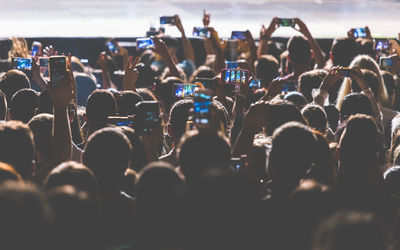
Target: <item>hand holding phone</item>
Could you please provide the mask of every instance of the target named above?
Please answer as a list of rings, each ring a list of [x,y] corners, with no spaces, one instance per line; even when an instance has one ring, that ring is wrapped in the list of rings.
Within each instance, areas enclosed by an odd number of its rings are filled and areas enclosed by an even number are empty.
[[[194,106],[193,121],[195,126],[199,128],[206,127],[208,127],[210,123],[211,116],[212,94],[210,90],[200,89],[196,90],[196,91],[194,95]]]
[[[34,41],[32,44],[32,48],[31,50],[32,54],[31,52],[32,57],[37,56],[41,56],[42,54],[42,43],[38,42],[39,41]]]
[[[367,34],[365,26],[364,28],[354,28],[351,30],[353,33],[354,38],[363,38],[367,37]]]
[[[12,67],[13,69],[17,69],[23,71],[28,71],[32,70],[32,59],[27,58],[23,58],[15,57],[17,58],[12,58]]]
[[[391,68],[393,66],[393,62],[391,58],[389,57],[381,57],[379,61],[379,63],[380,67],[387,68]]]
[[[155,127],[159,124],[161,120],[160,115],[159,105],[157,101],[143,101],[136,104],[137,112],[136,118],[135,120],[136,122],[135,129],[139,129],[138,130],[148,134],[152,132]]]
[[[163,24],[161,25],[166,24],[172,25],[174,24],[176,20],[175,21],[175,16],[160,16],[160,24]]]
[[[49,83],[52,88],[56,88],[62,81],[66,76],[67,74],[67,66],[66,57],[64,56],[51,56],[49,60],[49,69],[50,83]]]
[[[107,40],[106,43],[107,48],[110,53],[118,54],[119,53],[119,49],[118,42],[114,39],[109,39],[111,40]]]
[[[381,52],[388,51],[390,48],[391,44],[389,40],[387,39],[383,40],[375,40],[375,45],[376,43],[375,50],[378,51],[383,51]]]
[[[133,129],[134,127],[134,123],[133,118],[135,117],[121,116],[109,116],[108,119],[108,123],[117,126],[124,126],[129,127]]]
[[[137,51],[142,50],[154,49],[155,47],[153,40],[150,38],[138,38],[136,41],[136,45]]]
[[[180,98],[184,98],[193,97],[195,93],[195,90],[198,86],[194,84],[185,84],[181,83],[183,84],[174,84],[175,88],[175,97]]]
[[[209,29],[207,28],[197,27],[193,27],[193,36],[196,37],[210,38],[211,34]]]
[[[279,18],[278,21],[278,26],[281,27],[290,27],[294,28],[296,23],[294,18]]]
[[[236,40],[246,40],[246,31],[232,31],[231,35],[231,39]]]
[[[242,85],[248,84],[249,75],[249,71],[247,70],[237,70],[232,69],[232,70],[225,69],[221,71],[221,78],[225,84],[244,84]]]

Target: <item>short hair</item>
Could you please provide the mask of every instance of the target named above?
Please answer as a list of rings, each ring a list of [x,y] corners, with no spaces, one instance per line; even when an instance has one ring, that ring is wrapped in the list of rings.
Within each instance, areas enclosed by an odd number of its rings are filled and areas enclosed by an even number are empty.
[[[305,97],[304,97],[302,93],[295,91],[291,92],[288,92],[283,98],[284,100],[289,101],[292,103],[300,110],[305,106],[308,102]]]
[[[274,57],[270,55],[265,55],[258,59],[256,63],[256,75],[258,80],[259,78],[263,87],[268,87],[269,85],[272,81],[274,79],[278,76],[279,64],[278,60]]]
[[[17,121],[11,121],[4,123],[0,123],[0,161],[4,162],[13,166],[24,179],[31,177],[33,172],[33,163],[35,148],[32,131],[27,125],[21,122]]]
[[[266,128],[266,134],[270,136],[274,133],[275,129],[288,122],[292,121],[296,121],[301,123],[306,124],[306,123],[299,109],[292,103],[287,101],[281,100],[275,100],[270,103],[270,106],[268,112],[268,118]]]
[[[77,104],[80,106],[86,106],[87,100],[91,93],[97,89],[97,87],[95,79],[89,75],[85,73],[74,73],[74,77],[76,82],[77,93]]]
[[[322,133],[326,133],[327,123],[327,117],[325,111],[318,105],[312,104],[308,104],[301,111],[303,116],[307,122],[310,127],[319,131]]]
[[[373,214],[365,212],[361,212],[342,210],[329,217],[316,229],[316,233],[314,237],[312,250],[317,250],[321,249],[328,250],[359,249],[369,250],[382,249],[386,249],[385,242],[385,238],[381,226]]]
[[[40,114],[35,116],[29,121],[28,125],[30,128],[32,130],[36,149],[46,160],[51,160],[53,156],[53,124],[54,116],[50,114]]]
[[[120,129],[108,127],[98,130],[89,137],[82,156],[83,163],[92,170],[98,181],[99,186],[108,185],[117,185],[125,171],[129,166],[131,155],[131,145],[128,139]]]
[[[45,191],[49,191],[52,189],[66,185],[71,185],[79,190],[84,191],[94,197],[97,193],[97,182],[93,173],[90,169],[83,165],[72,161],[68,161],[70,162],[65,162],[57,166],[52,170],[47,177],[44,182],[44,187]]]
[[[53,104],[49,95],[48,90],[45,89],[39,94],[38,103],[39,114],[44,113],[53,114]]]
[[[31,89],[22,89],[17,92],[14,95],[11,100],[9,107],[9,111],[13,120],[17,120],[26,123],[35,115],[36,110],[38,106],[38,96],[37,92]]]
[[[313,101],[312,90],[314,89],[318,89],[320,86],[327,73],[325,70],[319,69],[314,70],[308,71],[300,75],[298,80],[299,84],[299,90],[304,96],[307,100],[308,102],[312,102]]]
[[[214,72],[210,67],[203,65],[202,65],[194,71],[191,77],[190,82],[194,82],[196,79],[197,78],[206,78],[211,79],[215,77],[216,76]]]
[[[396,164],[395,165],[386,170],[383,176],[384,176],[384,179],[392,195],[398,198],[400,198],[400,166]]]
[[[13,167],[5,163],[0,162],[0,183],[5,182],[3,181],[8,181],[12,180],[13,181],[22,181],[23,179]]]
[[[18,90],[26,88],[31,88],[31,85],[29,80],[25,73],[22,72],[18,70],[10,70],[3,75],[0,81],[0,90],[2,90],[6,97],[7,101],[7,103],[9,103],[12,97]]]
[[[361,69],[361,72],[364,79],[368,86],[371,90],[373,94],[376,98],[378,97],[379,89],[379,81],[377,76],[373,71],[364,69]],[[354,79],[352,79],[352,88],[353,92],[361,92],[361,88],[358,85],[357,81]]]
[[[296,65],[308,65],[311,59],[311,47],[309,42],[305,37],[301,36],[294,36],[289,39],[287,47],[288,47],[289,55],[292,63]]]
[[[140,102],[144,100],[142,98],[140,95],[133,91],[129,91],[125,90],[127,91],[122,91],[121,94],[120,98],[118,99],[117,100],[118,113],[122,116],[135,115],[137,110],[135,105]]]
[[[107,90],[95,90],[89,97],[87,101],[86,110],[86,115],[90,126],[105,125],[107,121],[108,116],[116,115],[116,102],[111,92]]]
[[[189,99],[184,99],[176,102],[172,107],[170,111],[169,120],[169,124],[171,125],[171,129],[172,129],[176,140],[179,140],[185,132],[186,130],[186,123],[190,115],[190,111],[193,107],[193,100]]]
[[[335,41],[332,45],[331,51],[332,55],[333,63],[334,66],[339,66],[348,67],[353,59],[357,56],[358,52],[358,46],[355,40],[347,37],[343,38],[340,38]]]
[[[177,150],[178,161],[184,174],[188,179],[198,174],[202,171],[209,168],[214,167],[225,169],[230,167],[230,145],[223,134],[211,131],[189,131],[182,137]]]
[[[352,93],[348,95],[344,98],[340,112],[340,117],[341,115],[342,120],[346,120],[348,118],[352,115],[359,114],[363,114],[371,116],[375,116],[373,111],[372,106],[368,98],[368,97],[361,93],[357,93]]]
[[[49,245],[50,239],[48,234],[51,234],[50,227],[50,223],[53,217],[52,209],[48,204],[43,193],[38,187],[32,184],[28,183],[12,181],[8,181],[0,184],[0,204],[4,204],[0,208],[0,233],[2,237],[1,245],[8,249],[51,249]]]
[[[135,83],[135,86],[138,88],[145,88],[152,87],[154,84],[156,74],[152,67],[148,65],[144,65],[141,63],[134,68],[138,71],[139,74],[137,79]],[[142,59],[143,61],[143,56]]]
[[[0,90],[0,120],[5,120],[7,119],[6,115],[7,117],[7,102],[5,94]]]

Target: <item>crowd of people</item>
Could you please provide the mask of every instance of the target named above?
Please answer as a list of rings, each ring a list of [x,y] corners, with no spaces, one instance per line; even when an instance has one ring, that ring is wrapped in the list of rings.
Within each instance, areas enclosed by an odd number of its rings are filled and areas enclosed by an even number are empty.
[[[367,26],[365,37],[358,37],[352,28],[345,37],[334,40],[329,55],[323,52],[304,22],[298,18],[293,19],[293,27],[300,33],[290,38],[285,46],[279,46],[271,37],[280,26],[280,18],[273,18],[269,26],[262,26],[257,43],[250,32],[246,30],[244,39],[222,40],[210,24],[210,14],[204,13],[203,23],[210,36],[203,38],[205,59],[202,65],[196,65],[195,52],[178,15],[174,16],[173,23],[183,36],[177,39],[160,32],[152,37],[155,48],[141,51],[136,59],[122,46],[100,52],[96,67],[101,71],[101,78],[94,77],[92,67],[83,65],[78,58],[70,54],[66,56],[66,70],[60,83],[54,85],[49,79],[49,70],[40,66],[40,59],[57,55],[57,48],[47,44],[32,56],[24,38],[13,38],[8,62],[2,62],[0,77],[0,249],[80,249],[84,250],[161,249],[258,249],[345,250],[349,249],[377,250],[400,250],[400,80],[400,47],[397,40],[388,40],[390,47],[379,50]],[[194,97],[179,98],[175,94],[175,87],[180,84],[196,84],[196,91],[212,93],[208,123],[200,124],[193,118],[196,114]],[[226,84],[222,73],[228,60],[237,62],[237,69],[249,72],[249,80],[244,84]],[[32,58],[32,70],[12,69],[11,58]],[[182,51],[183,58],[178,61],[177,50]],[[389,60],[389,64],[379,64],[381,58]],[[150,120],[144,116],[145,112],[153,112]],[[143,107],[157,107],[143,112]],[[287,84],[296,88],[288,91]]]

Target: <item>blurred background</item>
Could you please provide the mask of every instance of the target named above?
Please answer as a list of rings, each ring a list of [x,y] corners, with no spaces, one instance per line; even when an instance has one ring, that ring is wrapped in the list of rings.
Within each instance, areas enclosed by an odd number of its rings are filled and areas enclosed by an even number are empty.
[[[355,27],[369,26],[373,37],[397,37],[400,28],[400,1],[396,0],[285,0],[160,0],[36,0],[30,1],[22,0],[0,0],[0,39],[12,36],[37,37],[143,37],[150,26],[159,27],[159,15],[168,15],[179,14],[183,23],[187,36],[191,36],[193,26],[202,26],[203,8],[211,14],[211,24],[219,33],[221,37],[229,37],[232,30],[242,30],[249,29],[257,39],[261,24],[268,24],[274,16],[286,18],[299,17],[305,22],[314,36],[318,38],[332,38],[344,36],[350,28]],[[281,28],[273,36],[289,36],[296,33],[290,28]],[[166,33],[170,35],[178,35],[176,28],[167,26]]]

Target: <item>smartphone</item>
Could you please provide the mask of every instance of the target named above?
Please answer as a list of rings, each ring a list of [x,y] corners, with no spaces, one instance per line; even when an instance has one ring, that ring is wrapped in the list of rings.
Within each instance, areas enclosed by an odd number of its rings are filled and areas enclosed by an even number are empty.
[[[342,72],[344,77],[351,77],[351,70],[353,69],[349,68],[342,68],[341,71]]]
[[[66,67],[67,69],[66,61],[66,57],[64,56],[51,56],[48,63],[49,67],[50,86],[54,88],[58,86],[66,75]]]
[[[194,95],[194,106],[193,121],[194,123],[197,127],[206,126],[210,123],[211,116],[210,113],[212,102],[212,95],[210,90],[206,90],[202,89],[201,90],[197,90]]]
[[[39,63],[41,68],[48,68],[49,60],[49,58],[40,57],[39,59]]]
[[[202,78],[196,77],[194,82],[198,82],[202,84],[203,85],[205,89],[213,89],[213,87],[217,84],[217,80],[213,78]]]
[[[25,58],[21,58],[15,57],[17,58],[12,58],[12,68],[14,69],[30,71],[32,68],[32,59]]]
[[[248,70],[228,69],[223,69],[221,72],[221,77],[223,80],[225,84],[248,84],[249,76],[249,72]]]
[[[376,40],[376,44],[375,49],[378,51],[386,51],[390,49],[390,44],[389,40]]]
[[[231,159],[231,165],[234,172],[238,173],[242,171],[246,166],[246,164],[247,156],[243,155],[243,156],[239,158],[233,157]]]
[[[279,27],[295,27],[295,19],[291,18],[279,18],[278,23]]]
[[[298,82],[294,81],[288,81],[284,83],[282,88],[282,92],[288,93],[286,92],[292,92],[297,91],[298,87]]]
[[[237,69],[239,66],[239,62],[237,61],[225,61],[225,69]]]
[[[108,118],[108,123],[113,125],[120,126],[124,126],[132,128],[134,128],[134,123],[132,117],[128,117],[110,116]]]
[[[354,37],[357,38],[365,38],[367,36],[366,33],[366,28],[356,28],[352,29],[354,30]]]
[[[159,110],[159,105],[157,101],[143,101],[136,104],[137,111],[138,109],[137,117],[142,127],[140,128],[146,133],[151,133],[155,127],[160,121],[161,120]]]
[[[34,41],[32,44],[32,50],[31,48],[32,53],[32,57],[38,55],[40,55],[40,52],[42,48],[42,43],[38,42],[39,41]]]
[[[388,68],[393,66],[393,62],[391,58],[389,57],[381,57],[379,62],[380,66],[384,68]]]
[[[232,31],[231,35],[231,39],[238,40],[246,40],[246,31]]]
[[[154,49],[155,47],[153,40],[150,38],[138,38],[136,41],[136,47],[138,51],[141,50],[143,50]]]
[[[197,87],[197,85],[193,84],[174,84],[175,88],[175,97],[180,98],[184,98],[193,97],[195,92],[195,90]]]
[[[259,79],[252,79],[249,83],[249,87],[255,89],[260,89],[261,87],[261,80]]]
[[[118,52],[119,54],[119,48],[116,40],[112,39],[110,40],[108,40],[106,44],[109,51],[117,54]]]
[[[160,24],[174,24],[175,22],[175,17],[173,16],[160,16]]]
[[[210,32],[208,28],[197,27],[193,27],[193,36],[196,37],[204,37],[209,38],[210,36]]]

